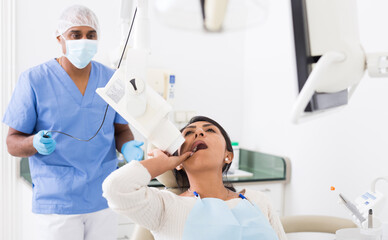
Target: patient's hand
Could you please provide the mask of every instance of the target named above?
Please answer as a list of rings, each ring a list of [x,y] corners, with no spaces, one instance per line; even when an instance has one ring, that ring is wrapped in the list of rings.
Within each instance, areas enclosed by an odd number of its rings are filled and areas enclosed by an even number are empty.
[[[159,149],[153,149],[152,151],[148,153],[148,157],[149,156],[156,158],[159,158],[161,160],[167,160],[171,155],[167,152],[165,152]]]
[[[148,153],[148,156],[154,157],[140,162],[143,166],[147,168],[147,169],[151,175],[151,179],[169,170],[173,169],[183,162],[191,156],[192,152],[187,152],[179,156],[172,156],[169,154],[164,152],[159,149],[155,149]]]

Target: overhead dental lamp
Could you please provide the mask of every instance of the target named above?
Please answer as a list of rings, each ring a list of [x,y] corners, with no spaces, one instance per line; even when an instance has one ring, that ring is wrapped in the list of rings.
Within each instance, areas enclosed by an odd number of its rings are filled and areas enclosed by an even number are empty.
[[[367,67],[371,77],[383,77],[388,76],[388,68],[387,53],[365,54],[359,39],[357,15],[357,1],[351,0],[291,0],[297,69],[299,93],[292,112],[292,122],[297,123],[316,115],[347,104],[363,76]]]

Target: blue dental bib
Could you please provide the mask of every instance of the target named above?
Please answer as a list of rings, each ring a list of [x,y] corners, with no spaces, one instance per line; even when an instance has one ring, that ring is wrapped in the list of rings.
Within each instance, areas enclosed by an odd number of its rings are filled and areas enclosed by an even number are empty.
[[[223,200],[215,198],[207,198],[201,199],[199,195],[197,195],[197,201],[190,213],[186,222],[182,240],[192,240],[196,239],[207,240],[272,240],[278,240],[278,237],[266,218],[258,207],[253,204],[240,194],[241,199],[237,205],[237,206],[231,209],[228,206]]]

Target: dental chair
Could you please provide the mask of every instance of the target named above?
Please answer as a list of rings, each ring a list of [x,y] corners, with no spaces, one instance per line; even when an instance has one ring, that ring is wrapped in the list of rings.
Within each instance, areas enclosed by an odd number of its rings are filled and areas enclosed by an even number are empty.
[[[357,226],[352,221],[348,219],[330,216],[310,215],[299,215],[295,216],[291,216],[281,217],[280,219],[286,234],[289,233],[315,232],[320,233],[328,233],[335,234],[337,230],[345,228],[356,228]],[[130,239],[133,240],[155,240],[150,232],[150,231],[138,225],[137,225]]]
[[[296,215],[294,216],[286,216],[280,218],[284,229],[286,234],[289,233],[309,232],[328,233],[335,234],[337,230],[344,228],[356,228],[357,226],[351,220],[337,217],[330,216],[316,215]]]

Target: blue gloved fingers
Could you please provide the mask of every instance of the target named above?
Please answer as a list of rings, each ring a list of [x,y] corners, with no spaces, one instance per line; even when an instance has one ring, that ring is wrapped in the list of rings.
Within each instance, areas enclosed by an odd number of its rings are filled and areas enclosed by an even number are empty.
[[[54,151],[56,147],[56,144],[55,139],[53,142],[49,144],[45,144],[44,146],[47,151],[50,152],[50,153]]]
[[[129,141],[123,144],[122,149],[121,147],[121,152],[124,152],[126,148],[135,147],[139,147],[143,145],[144,143],[145,142],[134,140],[130,140],[132,141]]]
[[[39,153],[43,155],[50,155],[53,151],[54,153],[54,151],[56,147],[55,145],[52,145],[46,148],[42,148],[38,150]]]
[[[121,147],[121,152],[126,151],[124,150],[128,147],[134,147],[132,146],[138,147],[142,146],[144,143],[145,142],[134,140],[130,140],[132,141],[129,141],[123,144],[122,149]]]
[[[132,160],[142,160],[144,155],[144,153],[142,149],[139,147],[141,146],[145,143],[144,142],[133,140],[128,142],[123,145],[121,151],[124,156],[125,160],[128,162]]]
[[[43,155],[50,155],[53,151],[54,153],[55,147],[56,146],[52,146],[48,148],[44,148],[39,151],[38,152]]]
[[[131,149],[131,152],[130,152],[126,154],[124,154],[124,158],[128,161],[127,162],[134,160],[135,160],[139,161],[143,159],[143,156],[144,154],[142,149]]]
[[[43,144],[49,144],[55,141],[53,138],[49,137],[50,138],[41,137],[39,141]]]
[[[124,152],[126,148],[129,143],[130,142],[127,142],[123,144],[121,149],[121,153],[125,153]]]
[[[139,160],[138,161],[143,159],[144,153],[144,152],[141,148],[137,148],[137,151],[135,160]]]
[[[45,130],[41,130],[34,136],[33,141],[33,145],[34,147],[38,152],[39,153],[43,155],[48,155],[52,153],[55,150],[56,146],[56,142],[52,137],[51,132],[46,133],[48,132]],[[48,138],[43,136],[46,135],[48,136]]]
[[[132,142],[134,146],[140,147],[140,146],[144,145],[144,142],[135,140],[132,141]]]
[[[44,155],[48,155],[52,153],[55,149],[56,147],[56,143],[54,142],[48,145],[42,144],[38,146],[34,146],[40,154]]]

